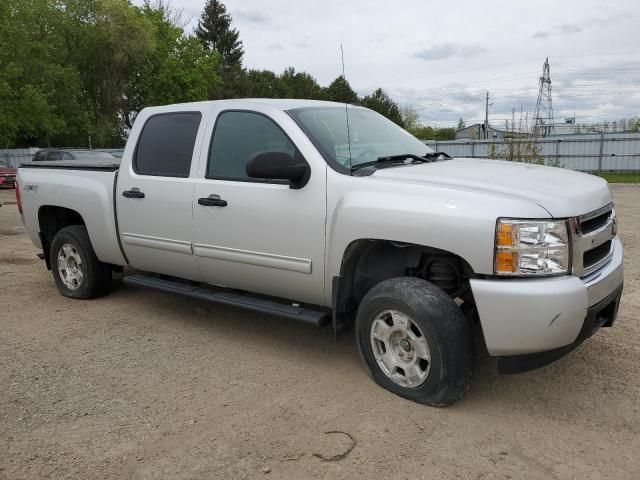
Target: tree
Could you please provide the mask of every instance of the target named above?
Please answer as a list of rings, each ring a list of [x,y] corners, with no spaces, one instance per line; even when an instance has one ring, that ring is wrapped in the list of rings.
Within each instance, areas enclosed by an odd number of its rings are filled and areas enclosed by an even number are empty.
[[[284,91],[285,98],[314,99],[325,99],[325,94],[322,88],[317,82],[313,76],[305,72],[297,72],[296,74],[294,67],[289,67],[280,75],[279,80]]]
[[[247,82],[246,89],[246,96],[262,98],[284,98],[286,92],[278,75],[271,71],[267,70],[248,70],[246,73]]]
[[[624,118],[622,118],[618,123],[619,132],[623,132],[622,133],[626,132],[628,128],[627,124],[627,120]]]
[[[208,0],[205,6],[201,17],[195,30],[195,34],[202,44],[206,51],[217,51],[221,57],[221,66],[226,69],[236,66],[241,66],[244,52],[242,42],[239,38],[239,33],[237,29],[231,27],[232,18],[227,12],[225,5],[218,0]]]
[[[343,76],[339,76],[327,87],[325,93],[328,100],[336,102],[346,103],[357,104],[359,99],[355,91],[351,87],[348,81]]]
[[[467,127],[462,117],[460,117],[456,130],[456,131],[460,131]]]
[[[370,95],[364,97],[361,102],[362,105],[375,111],[381,114],[400,126],[404,126],[404,125],[400,111],[397,105],[388,95],[385,91],[380,88],[378,88]]]
[[[207,99],[209,92],[221,83],[217,71],[219,54],[214,51],[206,51],[197,38],[185,35],[183,29],[173,23],[165,8],[152,6],[147,3],[142,7],[142,14],[150,24],[155,46],[140,69],[135,73],[130,104],[126,113],[131,112],[135,113],[146,106],[203,100]]]
[[[90,145],[104,146],[122,144],[130,115],[129,96],[130,85],[137,80],[136,76],[146,64],[156,45],[154,34],[154,25],[144,13],[144,9],[131,6],[126,0],[115,0],[90,2],[79,0],[65,0],[65,14],[68,23],[65,33],[69,56],[67,62],[75,66],[81,82],[87,116],[87,140],[79,143],[76,141],[67,143],[73,145]]]
[[[404,126],[406,130],[412,133],[421,127],[419,115],[416,109],[409,105],[405,105],[400,108],[400,113]]]
[[[51,145],[60,140],[86,138],[87,116],[83,90],[78,71],[71,62],[68,34],[72,27],[68,15],[59,2],[44,0],[34,0],[27,2],[0,2],[0,120],[0,146],[30,146],[37,142],[42,145]]]
[[[61,146],[66,145],[104,147],[121,146],[135,114],[147,105],[207,99],[207,94],[219,81],[217,52],[206,52],[196,38],[185,34],[178,17],[165,0],[157,0],[153,5],[148,1],[141,7],[134,6],[127,0],[44,0],[12,1],[0,0],[0,145],[4,147],[25,146]]]
[[[541,153],[541,147],[539,141],[539,128],[530,129],[528,123],[527,118],[521,110],[519,119],[517,121],[515,107],[512,111],[512,117],[510,121],[507,120],[505,125],[506,131],[503,143],[500,148],[496,148],[496,143],[492,144],[489,158],[494,158],[519,162],[545,165],[545,160]],[[560,164],[550,159],[546,164],[552,166],[560,166]]]

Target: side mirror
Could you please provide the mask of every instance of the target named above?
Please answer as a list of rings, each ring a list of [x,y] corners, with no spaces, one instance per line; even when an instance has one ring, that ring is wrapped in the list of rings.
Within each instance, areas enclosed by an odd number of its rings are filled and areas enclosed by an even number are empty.
[[[289,180],[291,188],[296,189],[302,188],[308,182],[310,175],[310,168],[299,153],[296,152],[296,158],[292,157],[289,153],[273,151],[274,152],[260,152],[254,155],[248,162],[246,166],[246,172],[249,177],[256,178],[274,180]]]

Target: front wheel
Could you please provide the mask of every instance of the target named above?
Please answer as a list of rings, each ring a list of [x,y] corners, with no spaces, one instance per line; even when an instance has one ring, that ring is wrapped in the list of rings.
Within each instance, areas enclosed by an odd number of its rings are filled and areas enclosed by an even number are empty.
[[[367,293],[359,306],[356,322],[356,332],[359,351],[369,374],[378,384],[396,394],[411,400],[431,406],[447,406],[462,398],[470,384],[474,361],[472,332],[468,320],[449,296],[436,286],[422,279],[407,277],[400,277],[381,282]]]
[[[72,298],[81,299],[88,299],[108,293],[111,285],[111,268],[98,260],[91,244],[86,227],[79,225],[73,225],[59,230],[52,241],[50,253],[50,260],[51,268],[55,282],[62,295]]]

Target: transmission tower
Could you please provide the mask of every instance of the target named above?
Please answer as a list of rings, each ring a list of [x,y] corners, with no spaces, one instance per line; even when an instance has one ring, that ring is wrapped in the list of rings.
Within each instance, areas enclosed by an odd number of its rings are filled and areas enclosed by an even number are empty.
[[[542,75],[539,79],[539,91],[534,119],[534,129],[536,129],[540,135],[545,136],[552,135],[554,132],[554,122],[552,102],[550,71],[549,62],[547,57],[543,66],[543,71]]]

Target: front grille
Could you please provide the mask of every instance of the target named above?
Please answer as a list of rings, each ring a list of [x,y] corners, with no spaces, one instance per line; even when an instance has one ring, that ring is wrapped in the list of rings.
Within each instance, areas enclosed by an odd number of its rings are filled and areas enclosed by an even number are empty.
[[[612,211],[609,211],[590,219],[580,222],[580,229],[582,234],[584,235],[599,229],[605,226],[608,221]]]
[[[602,266],[612,254],[613,239],[616,233],[616,221],[612,203],[597,210],[569,220],[572,233],[573,252],[572,257],[573,264],[572,273],[577,276],[582,277],[591,273]]]
[[[586,269],[596,264],[605,258],[610,253],[612,241],[609,240],[604,243],[588,251],[583,254],[583,265],[585,269]]]

